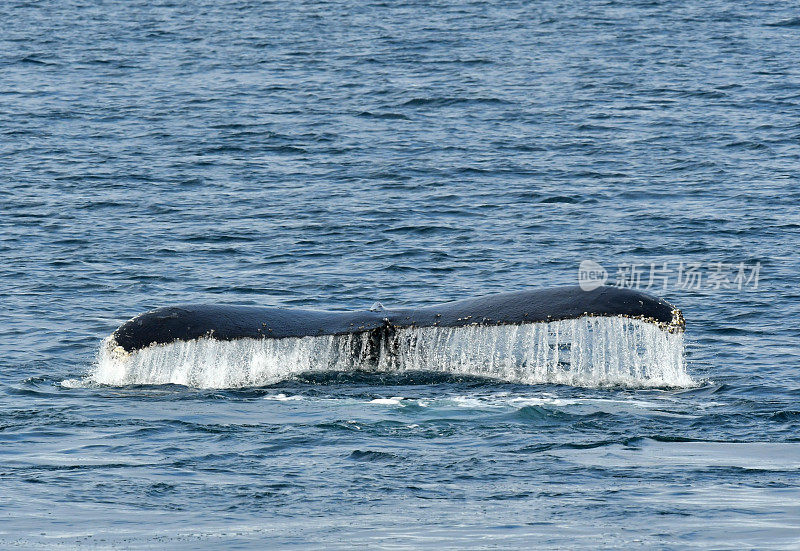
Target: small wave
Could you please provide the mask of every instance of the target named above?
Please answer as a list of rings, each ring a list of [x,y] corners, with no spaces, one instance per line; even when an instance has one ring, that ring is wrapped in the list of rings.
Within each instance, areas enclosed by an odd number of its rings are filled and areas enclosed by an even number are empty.
[[[512,416],[515,418],[527,421],[540,421],[548,419],[568,417],[568,414],[562,411],[555,409],[550,409],[542,406],[534,405],[527,405],[513,412]]]
[[[800,27],[800,17],[794,17],[796,18],[791,18],[783,20],[767,23],[764,25],[772,27]]]
[[[41,59],[33,55],[29,55],[21,58],[19,62],[24,64],[47,65],[56,65],[56,63],[52,61]]]
[[[436,107],[466,104],[501,105],[510,103],[499,98],[483,97],[475,98],[453,97],[430,97],[426,98],[413,98],[403,103],[402,106],[414,107],[427,106],[434,106]]]
[[[683,334],[665,332],[653,324],[638,320],[618,317],[585,317],[577,319],[524,325],[404,328],[399,329],[391,351],[382,349],[377,360],[365,352],[366,335],[355,334],[276,339],[222,341],[206,338],[153,346],[127,354],[109,336],[101,347],[96,365],[86,382],[107,385],[152,385],[175,384],[201,388],[238,388],[271,385],[303,374],[333,372],[378,373],[429,372],[447,375],[480,377],[492,380],[526,384],[560,384],[585,387],[622,386],[629,387],[688,387],[696,384],[686,370]]]
[[[299,401],[304,399],[303,396],[298,395],[288,396],[283,393],[278,393],[280,394],[266,396],[262,399],[268,400],[281,401]]]
[[[69,389],[84,388],[88,386],[91,386],[92,382],[91,380],[83,379],[76,379],[66,379],[58,383],[62,388]]]
[[[548,197],[541,200],[540,203],[550,204],[551,203],[568,203],[573,204],[579,202],[579,199],[573,197],[565,196],[551,196],[553,197]]]
[[[400,459],[400,457],[392,453],[369,450],[355,450],[347,457],[352,460],[362,462],[392,462]]]
[[[397,405],[401,404],[401,401],[405,399],[402,397],[393,397],[389,398],[379,398],[371,400],[369,403],[376,404]]]
[[[358,116],[364,118],[380,119],[389,120],[412,120],[407,116],[399,113],[389,112],[377,112],[363,111],[359,113],[358,112]]]

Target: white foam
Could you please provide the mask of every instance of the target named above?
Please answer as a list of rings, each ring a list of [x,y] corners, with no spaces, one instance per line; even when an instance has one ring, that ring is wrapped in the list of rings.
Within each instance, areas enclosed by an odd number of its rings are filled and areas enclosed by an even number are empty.
[[[371,400],[369,403],[375,404],[398,405],[405,398],[401,397],[392,397],[390,398],[379,398]]]
[[[283,393],[278,393],[280,394],[265,396],[264,398],[265,400],[284,401],[299,401],[304,399],[303,396],[297,395],[288,396]]]
[[[362,370],[380,372],[429,371],[457,375],[483,376],[504,381],[528,384],[552,383],[586,387],[614,386],[645,387],[687,387],[696,385],[685,367],[683,333],[669,333],[648,322],[628,318],[587,316],[578,319],[525,325],[405,328],[396,330],[397,347],[392,355],[382,350],[377,363],[366,358],[368,339],[357,335],[326,336],[278,339],[219,341],[208,338],[157,345],[129,354],[118,347],[110,337],[103,342],[95,368],[86,381],[108,385],[153,384],[177,384],[203,388],[234,388],[269,385],[306,372]]]
[[[65,379],[59,383],[62,388],[71,389],[79,388],[83,388],[87,386],[87,381],[80,379]]]

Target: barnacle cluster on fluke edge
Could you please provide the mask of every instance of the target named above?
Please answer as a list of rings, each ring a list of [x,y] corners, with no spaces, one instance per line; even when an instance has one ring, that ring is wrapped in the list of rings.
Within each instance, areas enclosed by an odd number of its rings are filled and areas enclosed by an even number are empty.
[[[191,340],[203,337],[221,340],[278,338],[370,333],[370,341],[386,339],[399,327],[458,327],[472,325],[506,325],[556,321],[591,316],[618,316],[650,322],[668,332],[682,332],[686,325],[681,311],[662,299],[631,289],[603,286],[587,292],[575,285],[545,289],[511,292],[417,308],[378,309],[350,312],[325,311],[222,305],[187,305],[158,308],[137,316],[120,326],[112,335],[113,345],[125,352],[132,352],[152,345]]]

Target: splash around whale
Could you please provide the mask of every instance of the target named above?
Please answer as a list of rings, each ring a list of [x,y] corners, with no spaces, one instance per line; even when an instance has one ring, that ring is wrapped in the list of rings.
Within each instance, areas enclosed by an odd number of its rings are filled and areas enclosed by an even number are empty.
[[[582,386],[622,385],[629,386],[689,386],[694,383],[686,371],[683,349],[684,320],[680,311],[665,301],[631,289],[602,287],[589,291],[571,286],[507,293],[419,308],[385,309],[379,305],[364,311],[344,312],[214,305],[184,305],[154,309],[127,321],[103,342],[91,379],[96,383],[116,385],[173,383],[206,388],[230,388],[271,384],[304,372],[365,370],[378,372],[429,371],[452,375],[469,375],[529,384],[554,383]]]

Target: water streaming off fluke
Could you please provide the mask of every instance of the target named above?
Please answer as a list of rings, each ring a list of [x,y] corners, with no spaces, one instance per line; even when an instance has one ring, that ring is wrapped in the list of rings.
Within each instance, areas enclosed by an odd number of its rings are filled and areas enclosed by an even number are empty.
[[[534,384],[553,383],[589,387],[616,385],[635,387],[687,387],[695,384],[685,367],[683,332],[667,332],[649,322],[621,317],[587,317],[570,320],[522,325],[401,328],[375,350],[370,345],[370,333],[275,339],[244,339],[221,341],[207,338],[156,345],[131,353],[123,352],[110,337],[104,341],[89,382],[111,385],[152,384],[178,384],[203,388],[237,388],[272,384],[301,373],[325,371],[365,371],[380,372],[427,371],[445,374],[479,376],[515,383]]]

